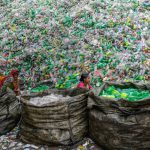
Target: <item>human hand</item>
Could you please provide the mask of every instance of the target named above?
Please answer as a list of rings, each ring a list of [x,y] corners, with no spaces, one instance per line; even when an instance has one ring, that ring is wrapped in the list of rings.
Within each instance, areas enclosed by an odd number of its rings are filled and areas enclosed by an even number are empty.
[[[18,97],[19,93],[20,95],[20,89],[15,89],[14,91]]]
[[[115,70],[109,70],[107,74],[106,73],[106,77],[110,77],[114,71]]]
[[[96,70],[94,73],[95,75],[101,77],[99,78],[103,78],[103,76],[100,71]]]

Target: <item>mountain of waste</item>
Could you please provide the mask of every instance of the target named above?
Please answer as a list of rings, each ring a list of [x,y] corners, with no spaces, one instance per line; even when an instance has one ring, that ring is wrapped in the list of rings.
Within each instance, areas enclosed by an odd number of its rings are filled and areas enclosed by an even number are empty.
[[[20,77],[24,82],[26,89],[33,88],[35,84],[44,80],[51,79],[56,88],[66,88],[75,87],[79,80],[80,73],[87,71],[91,73],[92,77],[91,85],[95,86],[100,86],[102,82],[98,77],[94,75],[94,71],[99,70],[104,75],[110,74],[110,76],[105,78],[105,80],[122,80],[126,81],[141,80],[145,81],[150,79],[150,11],[150,2],[142,0],[59,0],[8,0],[6,1],[2,0],[0,3],[0,73],[7,75],[12,68],[18,68],[20,72]]]

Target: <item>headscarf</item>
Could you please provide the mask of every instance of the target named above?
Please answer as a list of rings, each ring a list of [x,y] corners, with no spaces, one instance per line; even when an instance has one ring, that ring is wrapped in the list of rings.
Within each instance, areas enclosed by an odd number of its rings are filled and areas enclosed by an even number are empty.
[[[15,74],[19,74],[19,71],[17,69],[13,69],[8,76],[5,76],[4,79],[3,77],[1,81],[0,79],[0,90],[2,88],[3,84],[7,78],[12,77],[14,77]]]
[[[16,73],[18,76],[19,72],[17,69],[13,69],[10,73],[10,76],[14,76]]]
[[[83,82],[84,82],[84,78],[85,80],[89,75],[89,73],[83,73],[81,76],[80,81]]]

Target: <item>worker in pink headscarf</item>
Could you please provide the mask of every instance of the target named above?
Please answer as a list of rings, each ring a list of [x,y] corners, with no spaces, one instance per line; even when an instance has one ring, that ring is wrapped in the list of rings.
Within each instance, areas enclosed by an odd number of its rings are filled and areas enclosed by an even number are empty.
[[[15,70],[12,70],[8,76],[3,76],[5,77],[1,78],[0,83],[0,95],[4,95],[6,93],[7,87],[8,87],[13,90],[16,94],[17,95],[18,95],[20,91],[19,86],[19,82],[18,78],[19,74],[19,71],[14,69]]]

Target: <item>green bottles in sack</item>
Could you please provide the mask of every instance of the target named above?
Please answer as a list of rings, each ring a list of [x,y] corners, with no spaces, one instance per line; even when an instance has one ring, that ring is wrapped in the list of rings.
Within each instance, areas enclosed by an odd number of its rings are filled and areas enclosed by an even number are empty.
[[[41,92],[45,91],[49,89],[49,87],[45,85],[40,85],[42,86],[39,86],[35,88],[31,89],[31,92],[35,92],[33,93],[37,92]]]
[[[112,98],[117,100],[121,99],[125,99],[129,101],[136,101],[150,97],[150,92],[147,90],[141,90],[134,88],[118,88],[114,86],[109,86],[108,88],[102,91],[103,92],[98,95],[101,96],[109,98]]]

